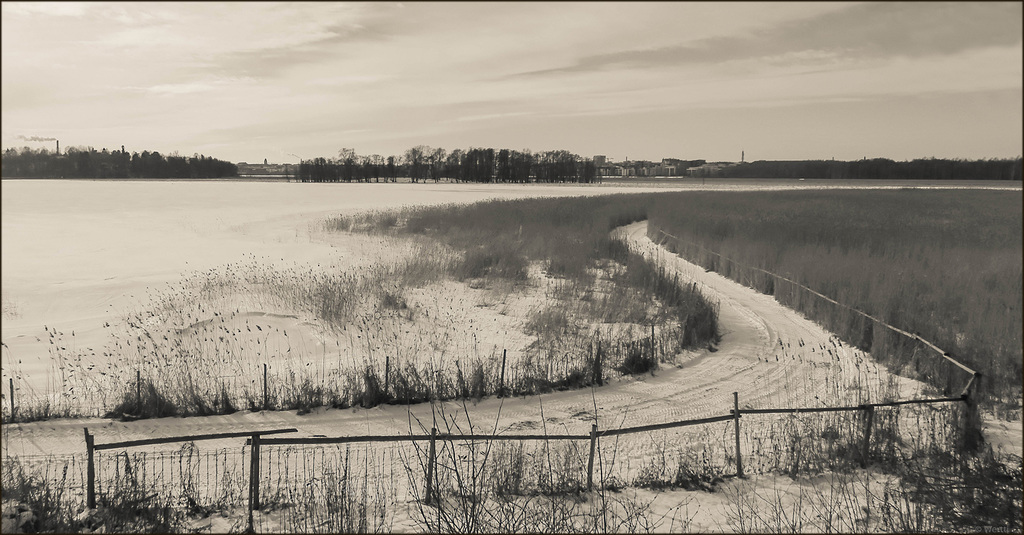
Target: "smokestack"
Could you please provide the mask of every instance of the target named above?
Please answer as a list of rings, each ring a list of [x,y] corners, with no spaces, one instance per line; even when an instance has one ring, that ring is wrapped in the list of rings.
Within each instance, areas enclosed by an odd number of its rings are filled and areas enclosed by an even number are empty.
[[[59,155],[60,155],[59,142],[59,140],[55,140],[56,142],[56,154]]]

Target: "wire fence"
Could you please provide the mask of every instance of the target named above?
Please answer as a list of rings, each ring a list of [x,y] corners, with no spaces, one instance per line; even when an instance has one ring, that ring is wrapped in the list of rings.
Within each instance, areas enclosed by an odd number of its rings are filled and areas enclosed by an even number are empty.
[[[244,498],[251,530],[254,512],[275,505],[323,500],[326,492],[351,497],[354,488],[360,493],[387,494],[391,501],[412,499],[427,505],[436,504],[439,496],[463,492],[471,475],[474,485],[486,482],[518,492],[533,490],[592,491],[596,470],[598,486],[625,486],[666,479],[678,483],[682,469],[719,476],[745,476],[745,463],[752,463],[755,471],[798,469],[802,463],[823,463],[820,449],[845,456],[865,467],[877,453],[904,446],[892,412],[904,407],[966,402],[969,396],[907,400],[853,406],[740,409],[738,393],[734,393],[733,407],[724,415],[602,430],[595,422],[586,434],[474,434],[441,432],[436,428],[421,434],[314,437],[267,436],[295,433],[295,428],[97,443],[86,428],[85,504],[92,509],[129,477],[134,483],[189,507],[237,507]],[[247,437],[244,447],[200,451],[194,442]],[[172,443],[183,444],[176,452],[126,452],[130,448]],[[502,471],[497,474],[477,471],[492,453]],[[82,481],[82,459],[76,458],[68,466],[76,483]],[[551,472],[552,455],[563,470]],[[942,424],[933,418],[931,437]],[[920,416],[909,424],[922,428]],[[741,425],[743,417],[760,419]],[[540,445],[523,448],[527,442]]]
[[[660,229],[656,229],[653,234],[670,238],[678,244],[685,244],[700,249],[706,253],[717,257],[744,269],[764,274],[773,278],[778,281],[783,281],[806,291],[827,302],[861,316],[891,331],[907,338],[921,343],[971,376],[963,391],[966,392],[979,377],[980,373],[967,366],[953,358],[950,353],[940,348],[933,343],[913,333],[907,332],[863,311],[856,309],[832,299],[816,291],[785,276],[752,266],[747,265],[709,249],[695,242],[683,239]]]

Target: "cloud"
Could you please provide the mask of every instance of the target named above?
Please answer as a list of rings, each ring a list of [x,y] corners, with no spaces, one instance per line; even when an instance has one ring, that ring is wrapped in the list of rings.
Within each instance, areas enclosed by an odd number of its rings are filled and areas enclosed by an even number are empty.
[[[283,3],[279,4],[256,4],[246,11],[237,25],[209,25],[207,30],[218,34],[211,38],[212,47],[206,47],[194,55],[196,70],[223,76],[236,76],[256,78],[274,78],[296,67],[310,64],[323,65],[332,60],[356,54],[357,45],[376,42],[389,38],[393,34],[394,26],[387,15],[391,7],[375,4],[329,3],[300,4]],[[220,18],[230,20],[235,19],[239,11],[229,4]]]
[[[951,55],[977,48],[1020,45],[1022,36],[1022,9],[1019,3],[974,2],[934,4],[930,3],[896,3],[880,2],[856,5],[807,19],[789,22],[741,36],[718,36],[701,39],[689,43],[584,56],[571,65],[520,73],[513,76],[539,76],[621,69],[667,68],[690,64],[710,64],[751,58],[788,57],[796,61],[812,61],[890,57],[924,57],[936,55]]]
[[[191,83],[163,84],[154,86],[147,88],[147,91],[158,94],[168,94],[172,95],[196,93],[208,91],[215,89],[214,85],[208,83],[198,82]]]
[[[80,17],[85,15],[89,4],[81,2],[4,2],[2,5],[3,12],[13,14],[25,15],[30,16],[35,15],[68,17]]]
[[[533,115],[532,112],[519,111],[521,112],[495,113],[457,117],[456,121],[461,122],[486,121],[486,120],[499,119],[522,116]]]
[[[307,36],[300,42],[266,45],[252,49],[233,52],[221,55],[207,67],[219,73],[230,73],[234,75],[259,78],[275,76],[290,68],[300,65],[318,63],[345,53],[344,45],[384,38],[381,27],[353,25],[334,25],[324,28],[315,34]]]

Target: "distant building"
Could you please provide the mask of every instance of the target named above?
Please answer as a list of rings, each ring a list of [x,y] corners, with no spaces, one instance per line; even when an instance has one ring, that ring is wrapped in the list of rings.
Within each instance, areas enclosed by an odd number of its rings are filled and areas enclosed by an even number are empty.
[[[289,176],[293,174],[295,170],[295,166],[290,164],[271,164],[267,163],[261,164],[251,164],[244,162],[239,162],[236,164],[239,176]]]
[[[601,167],[607,164],[607,159],[605,155],[595,155],[593,159],[595,166]]]
[[[677,167],[673,165],[666,165],[663,163],[651,168],[651,172],[652,176],[676,176]]]
[[[687,169],[687,175],[699,177],[704,176],[710,176],[714,173],[724,168],[736,166],[738,164],[734,162],[711,162]]]

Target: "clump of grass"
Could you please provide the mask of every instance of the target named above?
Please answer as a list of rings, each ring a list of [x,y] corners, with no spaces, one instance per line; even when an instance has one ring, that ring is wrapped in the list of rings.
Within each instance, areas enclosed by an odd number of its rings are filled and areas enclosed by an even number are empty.
[[[144,418],[159,418],[179,415],[179,410],[176,404],[171,401],[156,387],[152,381],[146,380],[138,391],[133,388],[127,388],[122,395],[122,400],[105,415],[109,418],[119,418],[129,420]]]
[[[723,481],[726,474],[722,467],[711,461],[706,448],[698,448],[678,446],[674,456],[667,455],[670,445],[661,441],[653,454],[632,481],[632,486],[638,488],[699,490],[713,493]]]
[[[363,390],[353,395],[353,405],[357,405],[367,408],[376,406],[384,403],[388,401],[389,397],[383,386],[382,382],[378,377],[376,371],[369,367],[363,370]]]
[[[658,368],[658,360],[654,353],[652,343],[648,340],[639,340],[627,344],[626,352],[626,356],[619,368],[622,373],[634,375],[652,372]]]
[[[611,491],[598,471],[593,492],[586,489],[586,446],[554,441],[520,442],[475,441],[466,443],[438,442],[436,484],[428,506],[418,484],[410,487],[417,501],[417,523],[427,531],[440,533],[541,531],[585,533],[610,532],[650,532],[664,526],[665,517],[658,518],[651,514],[651,503],[627,494]],[[460,426],[455,418],[447,418],[442,404],[437,420],[445,423],[441,433],[461,434],[475,432],[472,422]],[[409,473],[422,473],[426,462],[423,450],[402,462]]]
[[[495,245],[480,246],[466,251],[463,261],[455,269],[455,276],[460,280],[484,278],[490,278],[501,279],[518,283],[524,282],[528,277],[528,259],[518,251],[515,244],[507,243],[501,246]]]
[[[284,531],[294,533],[371,533],[391,532],[394,515],[391,505],[396,503],[394,481],[380,465],[381,454],[372,454],[374,448],[366,448],[361,455],[350,446],[327,452],[310,449],[271,449],[267,456],[283,457],[281,464],[295,467],[300,485],[278,479],[272,487],[267,489],[263,510],[280,509],[284,511]]]
[[[147,532],[168,533],[180,531],[184,526],[187,518],[185,511],[175,506],[169,497],[156,491],[139,478],[137,472],[131,469],[131,464],[126,462],[124,471],[118,474],[110,486],[111,492],[103,493],[98,496],[96,513],[87,520],[96,528],[115,533],[136,533]]]
[[[532,315],[524,326],[525,332],[544,337],[561,337],[575,330],[575,326],[572,321],[570,313],[564,305],[554,305],[546,308]]]
[[[280,407],[284,410],[296,410],[299,415],[307,414],[316,408],[330,405],[329,395],[323,385],[317,383],[307,376],[301,377],[289,370],[288,376],[289,384],[283,389],[283,393],[280,397]]]
[[[408,310],[408,305],[405,299],[400,295],[396,293],[388,291],[384,291],[381,296],[380,301],[382,307],[394,310]]]
[[[31,528],[38,532],[63,532],[67,533],[78,530],[73,518],[75,505],[68,479],[69,462],[58,463],[62,475],[59,480],[51,481],[32,470],[18,458],[5,455],[2,461],[2,488],[5,502],[9,500],[24,505],[36,516]]]

